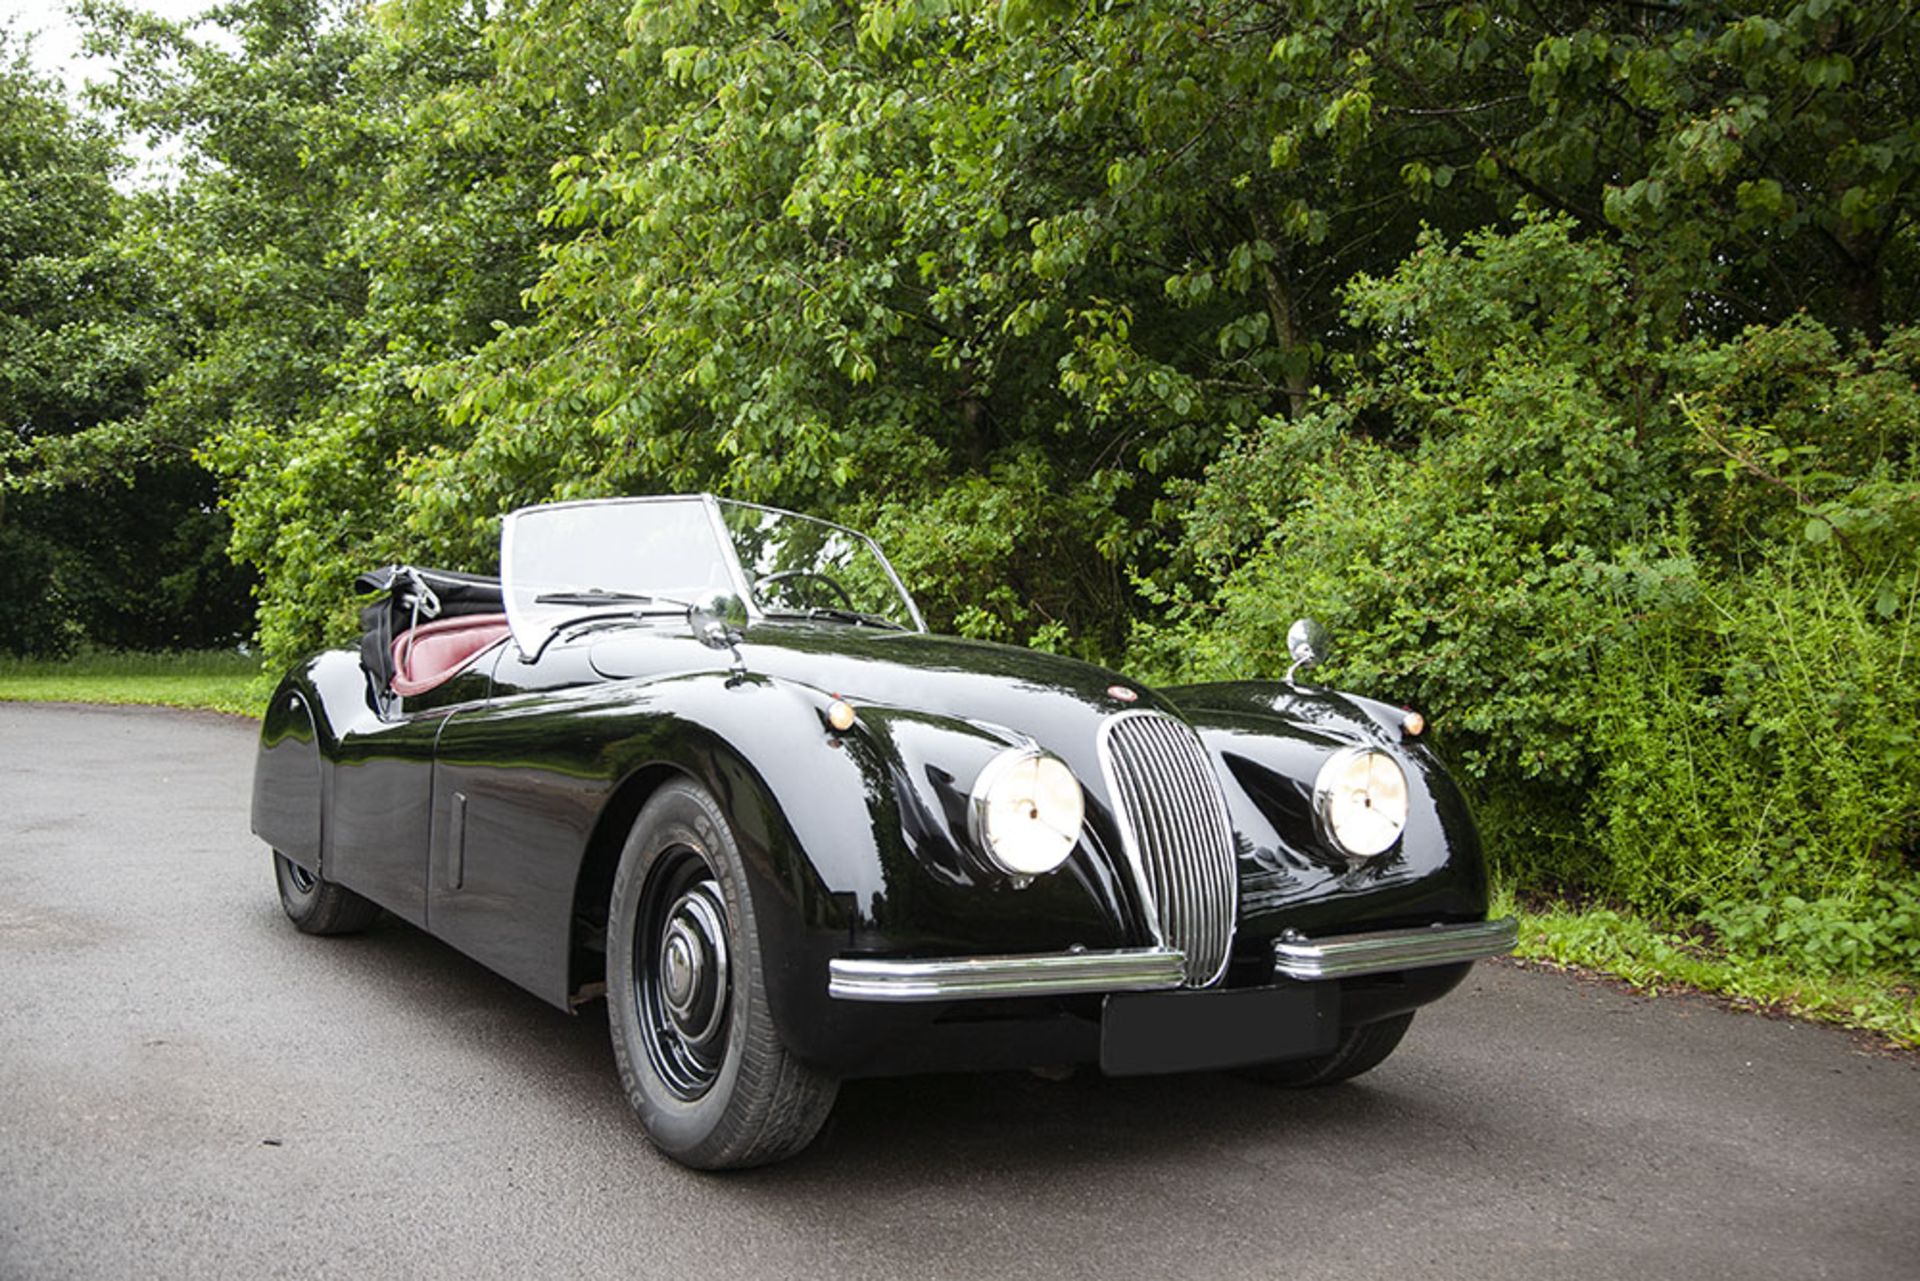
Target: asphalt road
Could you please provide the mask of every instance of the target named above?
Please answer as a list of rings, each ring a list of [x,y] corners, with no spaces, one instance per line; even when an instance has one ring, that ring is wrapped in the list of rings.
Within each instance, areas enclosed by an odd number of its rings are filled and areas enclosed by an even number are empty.
[[[1399,1054],[1360,1083],[1310,1094],[1272,1091],[1228,1076],[1050,1083],[1023,1074],[849,1083],[824,1138],[795,1162],[745,1175],[693,1175],[655,1155],[625,1109],[599,1007],[566,1017],[413,929],[388,921],[360,939],[307,939],[281,918],[267,856],[247,832],[253,727],[199,714],[0,704],[0,1278],[294,1276],[1085,1277],[1860,1278],[1920,1276],[1920,1066],[1864,1050],[1842,1032],[1723,1011],[1701,1000],[1636,998],[1592,982],[1485,963],[1461,990],[1421,1015]]]

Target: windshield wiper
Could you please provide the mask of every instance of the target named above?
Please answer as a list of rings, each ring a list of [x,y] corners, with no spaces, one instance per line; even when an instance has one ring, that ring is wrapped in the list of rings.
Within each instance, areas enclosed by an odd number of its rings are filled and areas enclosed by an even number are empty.
[[[648,595],[592,588],[581,590],[538,594],[534,599],[536,604],[587,606],[624,603],[655,604],[656,598]]]
[[[769,611],[769,616],[823,619],[853,624],[879,627],[894,630],[907,631],[911,629],[895,620],[884,616],[836,607],[816,606],[801,610]]]

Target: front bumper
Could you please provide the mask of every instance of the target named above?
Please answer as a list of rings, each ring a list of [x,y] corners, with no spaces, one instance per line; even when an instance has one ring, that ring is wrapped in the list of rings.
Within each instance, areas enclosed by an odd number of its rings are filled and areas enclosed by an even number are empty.
[[[829,995],[846,1001],[924,1002],[988,998],[1168,990],[1182,986],[1184,956],[1175,949],[1146,948],[984,957],[923,959],[835,958],[830,961]],[[1290,933],[1275,942],[1275,977],[1309,981],[1351,978],[1469,962],[1511,952],[1517,940],[1517,921],[1507,919],[1329,937],[1318,941]]]
[[[840,999],[893,1002],[911,1002],[1169,989],[1180,987],[1184,976],[1182,953],[1174,949],[1150,948],[947,959],[902,959],[836,958],[830,961],[829,994]]]
[[[1339,936],[1317,941],[1290,932],[1275,942],[1275,971],[1278,976],[1302,980],[1338,979],[1467,962],[1512,952],[1517,942],[1517,919],[1508,917],[1496,920]]]

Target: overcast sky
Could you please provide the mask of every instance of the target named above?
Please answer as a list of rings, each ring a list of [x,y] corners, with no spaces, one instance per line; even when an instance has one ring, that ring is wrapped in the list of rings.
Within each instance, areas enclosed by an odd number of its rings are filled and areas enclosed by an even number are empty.
[[[86,79],[103,79],[106,72],[102,65],[82,57],[79,33],[62,0],[0,0],[0,22],[18,33],[36,32],[33,61],[42,72],[63,82],[75,97]],[[176,21],[196,15],[210,7],[216,0],[134,0],[137,7]]]
[[[77,104],[85,82],[103,80],[110,74],[110,63],[83,56],[79,30],[68,13],[64,0],[0,0],[0,26],[9,27],[16,36],[34,34],[32,61],[38,70],[66,86],[68,97]],[[150,150],[140,138],[124,138],[123,149],[135,165],[128,179],[136,185],[166,181],[174,148],[165,144]],[[175,21],[191,18],[211,7],[215,0],[134,0],[137,7]]]

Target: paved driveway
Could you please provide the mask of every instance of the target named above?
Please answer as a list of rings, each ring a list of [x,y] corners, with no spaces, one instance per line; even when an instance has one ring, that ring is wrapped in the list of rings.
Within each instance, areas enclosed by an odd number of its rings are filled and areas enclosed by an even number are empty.
[[[1398,1055],[1361,1082],[1324,1093],[1278,1093],[1229,1077],[1049,1083],[1022,1074],[850,1083],[824,1138],[791,1164],[738,1176],[697,1176],[654,1155],[624,1107],[599,1006],[568,1018],[410,928],[387,921],[360,939],[304,938],[280,917],[267,856],[246,831],[253,730],[244,722],[183,713],[0,704],[0,1277],[419,1276],[1222,1278],[1904,1278],[1920,1277],[1920,1073],[1914,1061],[1864,1054],[1841,1032],[1723,1012],[1701,1001],[1638,999],[1592,983],[1492,964],[1419,1019]]]

